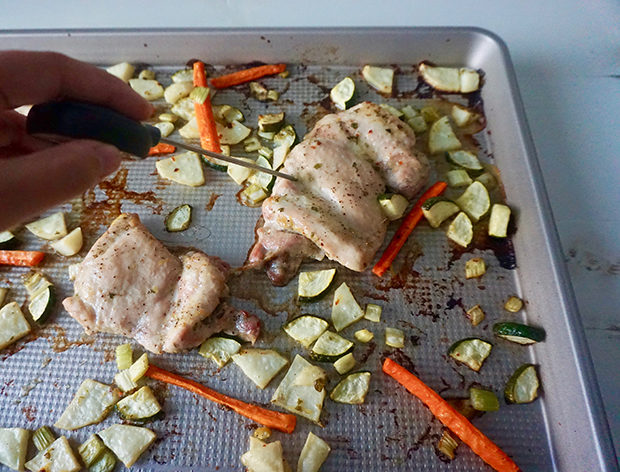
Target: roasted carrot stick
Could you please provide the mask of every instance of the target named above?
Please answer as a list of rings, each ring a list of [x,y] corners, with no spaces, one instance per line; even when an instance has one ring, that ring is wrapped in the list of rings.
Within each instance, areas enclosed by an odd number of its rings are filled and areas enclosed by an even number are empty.
[[[210,99],[208,95],[203,103],[194,102],[195,113],[202,147],[213,152],[222,153],[220,143]],[[207,83],[204,63],[200,61],[196,61],[193,65],[193,82],[195,87],[207,87]]]
[[[480,457],[495,470],[503,472],[516,472],[521,469],[494,443],[479,430],[467,419],[432,389],[425,384],[413,374],[390,358],[386,358],[383,365],[383,371],[402,385],[412,394],[422,401],[430,410],[437,419],[452,431]]]
[[[151,156],[156,156],[168,154],[172,153],[176,151],[176,147],[172,145],[165,143],[158,143],[158,144],[150,148],[148,155]]]
[[[212,79],[210,81],[212,86],[219,89],[229,87],[254,80],[269,75],[273,75],[286,71],[286,64],[270,64],[246,69]]]
[[[447,183],[440,181],[432,185],[419,199],[403,220],[380,259],[375,265],[371,271],[376,275],[381,277],[391,265],[407,239],[423,215],[421,207],[424,202],[429,198],[438,196],[447,188]]]
[[[39,251],[31,251],[9,250],[0,250],[0,265],[27,266],[37,266],[43,259],[46,253]]]
[[[158,380],[181,387],[210,400],[230,408],[239,414],[270,428],[289,433],[294,431],[296,424],[296,418],[294,415],[273,411],[232,398],[211,389],[196,382],[152,365],[150,365],[145,375],[153,379]]]

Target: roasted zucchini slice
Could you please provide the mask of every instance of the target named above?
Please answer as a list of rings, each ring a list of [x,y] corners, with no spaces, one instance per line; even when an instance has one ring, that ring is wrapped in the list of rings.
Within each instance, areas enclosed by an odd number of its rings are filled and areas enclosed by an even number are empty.
[[[462,144],[455,134],[450,124],[448,117],[444,116],[433,123],[429,131],[428,144],[430,153],[435,154],[441,152],[456,150],[461,148]]]
[[[98,435],[104,443],[126,467],[131,467],[156,438],[156,436],[154,432],[146,428],[130,425],[116,424],[98,433]]]
[[[378,201],[384,214],[391,222],[401,218],[404,214],[409,204],[408,200],[403,196],[399,194],[383,194],[378,197]]]
[[[172,74],[171,78],[173,82],[177,83],[184,82],[193,82],[193,70],[188,68],[189,69],[183,69],[179,70]]]
[[[446,179],[450,187],[455,188],[462,187],[466,187],[473,183],[473,180],[470,176],[465,169],[454,169],[446,172]]]
[[[322,439],[311,432],[309,432],[305,443],[300,454],[297,466],[297,472],[318,472],[329,454],[331,450],[330,446]]]
[[[399,348],[403,348],[404,344],[405,336],[403,331],[399,329],[390,327],[385,327],[385,344],[390,347]]]
[[[491,354],[492,344],[484,340],[477,338],[466,338],[456,342],[449,348],[448,355],[454,359],[466,365],[476,372],[480,370],[484,361]]]
[[[283,327],[284,331],[292,338],[307,348],[323,334],[328,329],[328,322],[321,318],[310,315],[303,315],[292,320]]]
[[[32,331],[30,325],[24,316],[17,302],[10,302],[0,309],[0,349],[3,349]]]
[[[340,331],[355,322],[363,318],[364,312],[358,304],[346,283],[342,283],[335,291],[332,306],[331,316],[333,325],[336,331]]]
[[[325,294],[327,290],[331,287],[335,277],[336,269],[334,268],[316,271],[300,272],[298,280],[298,299],[303,302],[315,301]]]
[[[373,322],[380,322],[381,318],[382,311],[382,307],[376,304],[370,303],[366,305],[366,307],[364,315],[364,319]]]
[[[260,131],[265,132],[276,132],[280,130],[284,123],[285,116],[284,112],[279,112],[281,113],[262,114],[258,116],[258,127]]]
[[[484,259],[479,257],[475,257],[470,259],[466,261],[465,268],[465,275],[466,279],[476,278],[480,277],[486,273],[486,264]]]
[[[356,361],[354,357],[352,351],[336,360],[333,365],[337,372],[342,375],[350,371],[355,365]]]
[[[14,470],[23,471],[24,469],[25,460],[28,449],[28,441],[30,434],[28,430],[20,428],[0,428],[0,464],[3,464]]]
[[[511,295],[506,301],[504,305],[504,309],[512,313],[516,313],[522,309],[523,307],[523,300],[515,295]]]
[[[368,65],[365,65],[362,70],[362,75],[368,84],[381,93],[389,95],[392,93],[394,70],[390,68],[386,68]]]
[[[498,323],[493,326],[493,331],[497,336],[512,342],[524,345],[532,344],[538,342],[544,341],[546,334],[544,329],[513,322],[501,322],[503,323]]]
[[[111,66],[105,69],[107,72],[115,76],[120,79],[126,83],[133,77],[135,71],[135,67],[131,64],[127,62],[123,62]]]
[[[312,348],[310,355],[312,359],[318,362],[335,362],[337,359],[346,354],[353,348],[354,344],[348,340],[331,331],[325,331],[317,340]]]
[[[500,238],[505,238],[507,235],[508,226],[511,214],[511,209],[505,204],[492,204],[489,222],[488,232],[489,236]]]
[[[43,471],[76,472],[81,470],[82,466],[75,456],[71,447],[66,437],[61,436],[45,449],[41,451],[32,459],[25,464],[26,469],[35,472]]]
[[[350,77],[346,77],[330,90],[330,98],[337,108],[341,110],[345,110],[352,99],[355,93],[355,83]]]
[[[158,417],[161,411],[161,407],[149,386],[144,386],[135,392],[119,401],[116,405],[116,409],[120,417],[124,420],[139,423],[144,423],[152,420]]]
[[[49,240],[55,240],[67,235],[67,231],[64,214],[63,212],[58,212],[46,217],[35,221],[24,226],[31,232],[42,239]]]
[[[456,204],[474,221],[478,221],[489,211],[490,205],[490,199],[489,194],[485,186],[480,181],[475,181],[469,185],[462,195],[455,200]]]
[[[100,383],[90,379],[86,379],[82,383],[67,407],[60,417],[53,426],[61,429],[70,430],[75,430],[85,426],[101,422],[108,414],[112,408],[119,400],[121,396],[119,391],[115,388],[105,384]]]
[[[466,313],[472,325],[476,326],[482,322],[485,318],[485,314],[481,307],[477,304],[471,308],[466,311]]]
[[[374,334],[370,331],[366,329],[362,329],[355,332],[354,335],[357,340],[361,342],[366,343],[370,342],[374,337]]]
[[[169,158],[162,159],[156,162],[156,168],[158,173],[161,177],[183,185],[191,186],[193,187],[203,185],[205,181],[201,160],[198,154],[193,152],[185,152]]]
[[[457,204],[447,198],[439,196],[440,197],[432,197],[426,200],[422,205],[422,210],[423,214],[433,228],[437,228],[446,220],[454,214],[459,212],[459,208]]]
[[[499,401],[495,393],[491,391],[474,387],[470,387],[469,391],[470,395],[470,399],[472,406],[475,410],[482,411],[496,411],[500,408]]]
[[[81,250],[83,243],[83,236],[81,228],[77,227],[63,237],[51,243],[51,247],[58,253],[66,257],[70,257],[75,255]]]
[[[465,212],[460,212],[450,224],[446,233],[449,239],[450,239],[461,246],[466,247],[470,244],[473,238],[473,226],[471,221]]]
[[[418,68],[420,74],[425,81],[434,88],[443,92],[460,93],[469,93],[478,90],[480,85],[480,74],[475,70],[464,67],[459,68],[453,67],[443,67],[435,66],[425,63],[421,63]]]
[[[476,154],[470,151],[466,150],[456,150],[454,151],[447,151],[446,156],[448,161],[465,169],[474,171],[478,171],[484,169],[478,158]]]
[[[145,79],[135,78],[133,79],[129,79],[129,84],[132,89],[146,100],[153,101],[163,97],[164,95],[164,89],[162,85],[156,80],[152,79]]]
[[[0,249],[4,250],[11,249],[15,248],[19,241],[11,231],[2,231],[0,234]]]
[[[29,305],[28,307],[34,321],[40,324],[46,321],[53,309],[55,302],[55,292],[53,284],[44,276],[38,272],[32,272],[24,279],[24,285],[29,296]]]
[[[257,387],[264,389],[275,376],[288,364],[288,360],[277,352],[269,349],[259,349],[254,348],[250,349],[242,349],[239,353],[232,356],[233,362],[238,365],[246,376],[255,383]]]
[[[524,364],[515,370],[515,371],[508,381],[504,391],[506,402],[519,404],[531,402],[535,400],[538,394],[538,390],[540,383],[535,366],[531,364]]]
[[[352,404],[363,404],[369,389],[370,379],[371,375],[370,372],[357,372],[348,375],[336,385],[330,394],[330,398],[334,401],[341,403]]]
[[[199,350],[199,354],[204,357],[212,359],[220,368],[226,365],[230,360],[234,354],[238,353],[242,345],[236,340],[224,337],[214,336],[203,342]]]
[[[297,355],[294,359],[287,373],[274,393],[271,401],[275,404],[293,413],[304,417],[316,423],[319,423],[321,413],[326,392],[325,386],[327,379],[325,371],[319,367],[311,364],[301,356]]]
[[[168,215],[165,220],[165,225],[166,231],[171,232],[178,232],[186,230],[190,226],[192,217],[192,206],[188,204],[183,204],[173,209]]]

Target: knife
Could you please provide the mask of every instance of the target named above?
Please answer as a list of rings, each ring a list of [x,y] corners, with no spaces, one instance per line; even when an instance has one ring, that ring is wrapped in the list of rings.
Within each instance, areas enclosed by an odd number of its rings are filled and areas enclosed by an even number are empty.
[[[105,107],[88,103],[68,101],[60,101],[34,105],[29,111],[26,123],[26,130],[28,134],[48,139],[62,137],[77,139],[92,139],[114,145],[120,150],[141,158],[148,157],[149,150],[159,142],[170,144],[181,148],[230,163],[260,171],[279,177],[294,181],[295,177],[236,158],[207,150],[200,147],[179,142],[162,137],[160,130],[156,127],[133,120],[115,111]]]

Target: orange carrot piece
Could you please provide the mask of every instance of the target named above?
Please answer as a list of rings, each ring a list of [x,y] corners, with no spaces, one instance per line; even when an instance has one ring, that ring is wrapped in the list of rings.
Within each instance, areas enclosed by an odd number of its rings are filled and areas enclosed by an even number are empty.
[[[46,253],[39,251],[4,250],[0,250],[0,265],[25,266],[37,266],[43,259]]]
[[[220,393],[198,383],[173,373],[149,364],[148,370],[145,375],[153,379],[158,380],[181,387],[210,400],[230,408],[239,414],[270,428],[289,433],[294,431],[296,424],[296,417],[290,414],[282,413],[270,410],[238,400]]]
[[[375,265],[372,270],[374,274],[380,277],[385,273],[392,263],[409,236],[420,220],[423,215],[421,207],[424,202],[429,198],[438,196],[447,188],[447,183],[440,181],[432,185],[419,199],[414,206],[405,217],[393,237],[380,259]]]
[[[212,79],[210,81],[212,86],[219,89],[229,87],[254,80],[269,75],[273,75],[284,72],[286,69],[286,64],[269,64],[246,69]]]
[[[176,151],[176,147],[172,145],[165,143],[158,143],[158,144],[150,148],[148,155],[151,156],[156,156],[168,154],[172,153]]]
[[[480,457],[495,470],[503,472],[519,472],[519,467],[501,449],[479,430],[465,417],[455,409],[437,393],[413,374],[390,358],[386,358],[383,365],[383,371],[394,379],[425,404],[437,419],[452,431]]]
[[[200,135],[201,147],[214,152],[221,153],[220,143],[210,99],[208,96],[203,103],[194,102],[195,111],[198,129]],[[196,61],[193,65],[193,82],[195,87],[207,87],[207,83],[204,63],[200,61]]]

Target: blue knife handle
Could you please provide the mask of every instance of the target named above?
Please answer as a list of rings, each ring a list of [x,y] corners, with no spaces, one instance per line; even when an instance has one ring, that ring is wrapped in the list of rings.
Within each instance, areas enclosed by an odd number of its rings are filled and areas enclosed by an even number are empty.
[[[161,135],[158,128],[135,121],[115,111],[105,107],[88,103],[65,101],[60,101],[34,105],[27,116],[26,129],[29,135],[58,136],[75,139],[91,139],[114,145],[120,150],[142,158],[147,157],[150,148],[154,146],[159,142]]]

